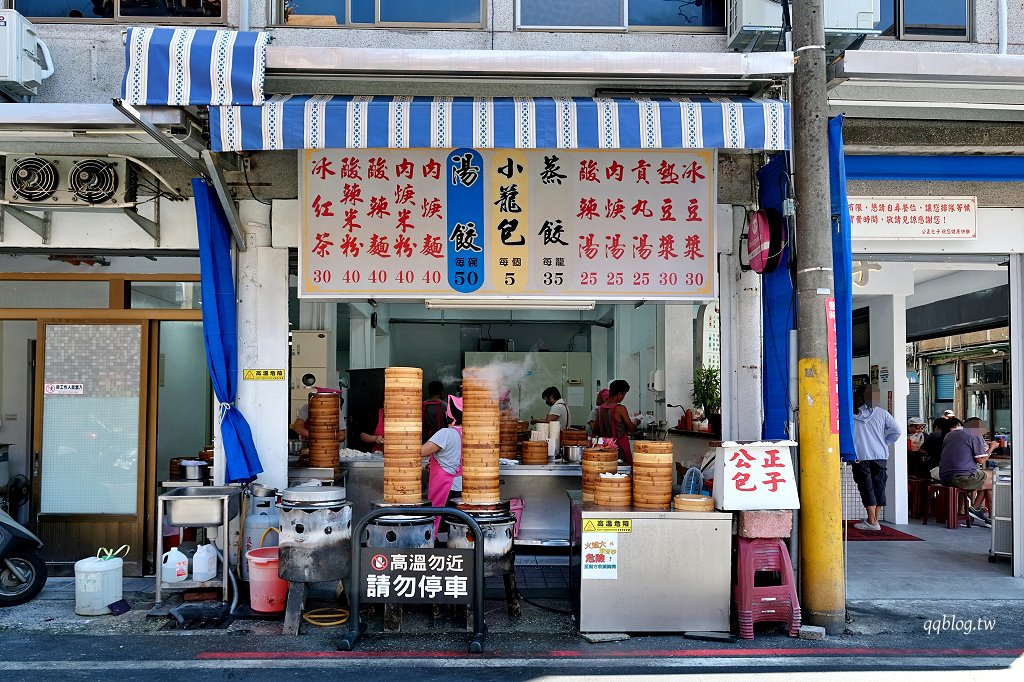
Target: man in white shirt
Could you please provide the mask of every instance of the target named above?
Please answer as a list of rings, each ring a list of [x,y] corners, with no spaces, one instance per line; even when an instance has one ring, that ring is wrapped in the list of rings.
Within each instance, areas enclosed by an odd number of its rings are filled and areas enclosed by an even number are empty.
[[[570,417],[567,405],[561,397],[560,392],[556,387],[552,386],[545,389],[542,393],[542,397],[550,409],[548,415],[542,419],[531,419],[531,423],[535,424],[538,423],[559,421],[560,425],[560,430],[567,430],[570,422]]]

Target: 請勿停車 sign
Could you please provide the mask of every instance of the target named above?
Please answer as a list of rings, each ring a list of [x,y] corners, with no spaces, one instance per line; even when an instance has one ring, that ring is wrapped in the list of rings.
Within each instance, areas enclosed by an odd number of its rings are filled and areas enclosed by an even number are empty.
[[[361,600],[365,602],[396,603],[429,603],[472,604],[474,580],[474,550],[442,549],[419,549],[399,550],[375,548],[366,548],[361,555],[362,583],[359,587]]]
[[[682,300],[714,298],[715,155],[711,150],[481,150],[464,148],[452,150],[308,150],[300,157],[301,207],[299,296],[308,297],[384,296],[414,298],[453,296],[582,299],[600,298]]]

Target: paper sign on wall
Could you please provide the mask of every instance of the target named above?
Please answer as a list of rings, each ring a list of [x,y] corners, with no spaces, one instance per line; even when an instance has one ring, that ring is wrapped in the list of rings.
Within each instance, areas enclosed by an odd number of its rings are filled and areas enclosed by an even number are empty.
[[[800,508],[799,496],[790,448],[798,444],[792,441],[765,441],[750,443],[723,442],[716,450],[715,471],[713,493],[716,508],[723,510],[753,510],[796,509]]]
[[[582,550],[581,579],[600,580],[616,580],[618,576],[617,572],[618,562],[618,535],[614,533],[591,533],[583,532],[582,537]]]

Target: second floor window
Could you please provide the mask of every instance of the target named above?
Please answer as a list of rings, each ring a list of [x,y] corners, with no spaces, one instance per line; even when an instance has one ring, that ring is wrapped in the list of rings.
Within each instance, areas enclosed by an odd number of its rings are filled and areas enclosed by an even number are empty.
[[[682,31],[724,27],[725,21],[724,0],[566,0],[517,0],[517,28],[602,29],[616,29],[621,30],[638,29]]]
[[[183,23],[198,22],[222,22],[226,3],[221,0],[14,0],[13,8],[30,19],[47,19],[73,21],[80,20],[107,21],[121,20],[135,22],[147,20],[167,22],[168,18],[173,18]]]
[[[283,0],[284,23],[298,25],[333,25],[354,27],[393,26],[434,27],[457,27],[478,28],[483,26],[483,0]]]
[[[875,26],[885,36],[909,40],[968,40],[970,36],[970,0],[880,0],[880,19]]]

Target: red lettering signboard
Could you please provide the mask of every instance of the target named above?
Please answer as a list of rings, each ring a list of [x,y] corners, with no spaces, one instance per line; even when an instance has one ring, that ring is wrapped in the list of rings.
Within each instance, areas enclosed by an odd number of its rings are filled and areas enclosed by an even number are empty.
[[[716,508],[723,510],[751,510],[796,509],[800,507],[797,483],[790,449],[798,444],[792,441],[764,441],[748,443],[724,442],[716,450],[713,494]]]
[[[714,298],[716,174],[714,152],[650,150],[343,149],[306,151],[300,156],[301,200],[299,296],[306,298],[366,297],[417,298],[465,294],[475,297],[516,298],[705,300]]]
[[[972,240],[977,238],[977,197],[923,197],[893,196],[889,197],[849,196],[848,200],[850,213],[852,238],[863,240],[923,239],[934,240]]]

